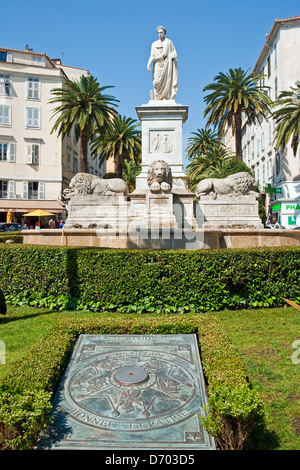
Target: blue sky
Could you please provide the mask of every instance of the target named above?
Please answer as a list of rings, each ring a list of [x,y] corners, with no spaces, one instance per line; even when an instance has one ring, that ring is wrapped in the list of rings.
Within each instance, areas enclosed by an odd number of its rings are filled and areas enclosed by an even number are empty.
[[[150,52],[151,43],[157,39],[156,26],[163,25],[167,30],[167,37],[173,40],[178,56],[178,93],[176,101],[189,107],[189,117],[183,128],[185,148],[188,137],[199,128],[204,127],[203,113],[205,106],[203,88],[212,81],[220,71],[226,73],[230,68],[241,67],[246,70],[252,69],[265,42],[266,34],[270,32],[275,19],[300,15],[300,0],[250,0],[246,2],[235,0],[138,0],[47,0],[41,0],[31,4],[22,0],[9,0],[10,19],[1,23],[1,47],[24,49],[26,44],[35,51],[46,53],[52,58],[61,58],[64,64],[88,69],[98,80],[101,86],[114,85],[109,91],[120,101],[118,109],[120,114],[137,119],[135,107],[149,102],[152,85],[152,74],[146,67]]]

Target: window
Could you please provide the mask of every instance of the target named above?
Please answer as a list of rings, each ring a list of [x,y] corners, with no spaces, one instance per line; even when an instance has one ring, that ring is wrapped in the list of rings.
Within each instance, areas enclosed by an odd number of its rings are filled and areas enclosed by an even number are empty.
[[[67,168],[70,172],[71,168],[71,150],[68,146],[67,148]]]
[[[41,199],[39,200],[44,200],[45,191],[44,190],[44,182],[40,182],[34,181],[33,182],[23,181],[23,199],[29,199],[36,200]]]
[[[276,69],[277,65],[277,41],[274,46],[274,66]]]
[[[0,143],[0,161],[5,161],[7,160],[8,148],[8,144],[6,143]]]
[[[261,150],[263,151],[265,147],[264,136],[264,131],[261,135]]]
[[[42,64],[42,57],[40,56],[32,56],[32,64],[37,66],[41,66]]]
[[[7,181],[0,180],[0,198],[2,199],[6,199],[8,196],[8,191],[7,193],[8,185]]]
[[[2,61],[6,62],[7,58],[7,52],[1,51],[0,52],[0,61]]]
[[[275,77],[274,86],[275,100],[278,98],[278,82],[277,77]]]
[[[16,144],[11,142],[8,142],[0,141],[0,161],[4,161],[15,162]]]
[[[10,106],[8,105],[0,105],[0,125],[5,126],[10,126],[11,124],[11,115]]]
[[[26,145],[26,163],[29,164],[39,164],[40,160],[40,144],[36,143],[30,143]]]
[[[78,171],[78,154],[74,152],[73,163],[73,173],[77,173]]]
[[[11,77],[8,75],[1,74],[0,77],[0,95],[3,96],[11,96]]]
[[[0,198],[3,199],[14,199],[15,197],[15,181],[11,180],[7,181],[4,180],[0,180]]]
[[[271,122],[269,122],[268,127],[268,134],[269,138],[268,141],[270,147],[272,144],[272,126]]]
[[[268,78],[270,77],[271,73],[271,66],[270,55],[267,60],[267,74]]]
[[[40,128],[40,108],[27,107],[26,110],[26,126],[32,128]]]
[[[38,78],[28,77],[27,80],[27,99],[40,100],[40,79]]]

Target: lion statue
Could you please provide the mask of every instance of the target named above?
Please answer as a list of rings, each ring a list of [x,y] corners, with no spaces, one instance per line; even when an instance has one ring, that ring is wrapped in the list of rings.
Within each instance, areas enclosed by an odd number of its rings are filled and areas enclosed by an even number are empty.
[[[203,180],[199,182],[196,188],[196,197],[199,198],[204,195],[211,194],[215,200],[218,196],[236,196],[250,194],[258,196],[258,193],[252,190],[255,188],[255,181],[253,177],[247,172],[241,172],[230,175],[224,179],[208,178]]]
[[[94,175],[86,173],[77,173],[72,179],[70,183],[68,188],[64,190],[64,195],[67,200],[74,196],[88,196],[90,195],[107,196],[119,194],[120,195],[129,195],[129,190],[127,184],[124,180],[118,178],[104,179]]]
[[[156,193],[163,192],[167,192],[171,190],[172,186],[172,175],[170,166],[164,161],[160,160],[156,160],[151,163],[148,170],[147,181],[149,187],[151,192]]]

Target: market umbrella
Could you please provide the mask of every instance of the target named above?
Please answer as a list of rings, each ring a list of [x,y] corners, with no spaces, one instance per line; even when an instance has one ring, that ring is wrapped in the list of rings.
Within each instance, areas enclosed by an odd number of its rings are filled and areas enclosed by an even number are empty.
[[[39,217],[44,216],[50,216],[55,214],[42,210],[39,209],[25,214],[26,216],[30,216],[34,217],[35,216]]]
[[[11,223],[12,221],[12,215],[10,209],[7,213],[6,223],[7,221],[7,223]]]
[[[40,223],[40,217],[45,216],[52,216],[55,214],[39,209],[25,214],[27,216],[38,217]]]

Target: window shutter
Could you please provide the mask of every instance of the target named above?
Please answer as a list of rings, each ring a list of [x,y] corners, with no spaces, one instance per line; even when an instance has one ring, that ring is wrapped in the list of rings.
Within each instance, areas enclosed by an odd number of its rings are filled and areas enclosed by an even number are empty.
[[[27,144],[26,147],[26,154],[25,158],[26,160],[26,164],[32,164],[32,146],[31,144]]]
[[[33,108],[29,107],[28,109],[27,107],[27,121],[26,123],[27,127],[31,127],[38,128],[40,127],[40,109],[38,108]]]
[[[27,98],[30,99],[40,99],[40,80],[36,78],[28,78],[27,81]]]
[[[14,199],[15,197],[15,181],[13,180],[9,180],[8,185],[8,199]]]
[[[35,164],[39,164],[40,149],[40,145],[38,144],[32,144],[32,163]]]
[[[10,143],[9,148],[9,162],[15,162],[16,158],[16,144],[14,143]]]
[[[28,181],[23,181],[23,199],[28,199]]]
[[[10,125],[10,106],[6,105],[0,105],[0,125]]]
[[[27,108],[26,111],[27,111],[26,114],[26,125],[27,127],[31,127],[32,123],[32,110],[31,108]]]
[[[44,200],[45,198],[45,186],[44,182],[39,182],[39,199]]]
[[[11,52],[7,52],[7,56],[6,61],[11,63],[12,61],[12,53]]]

